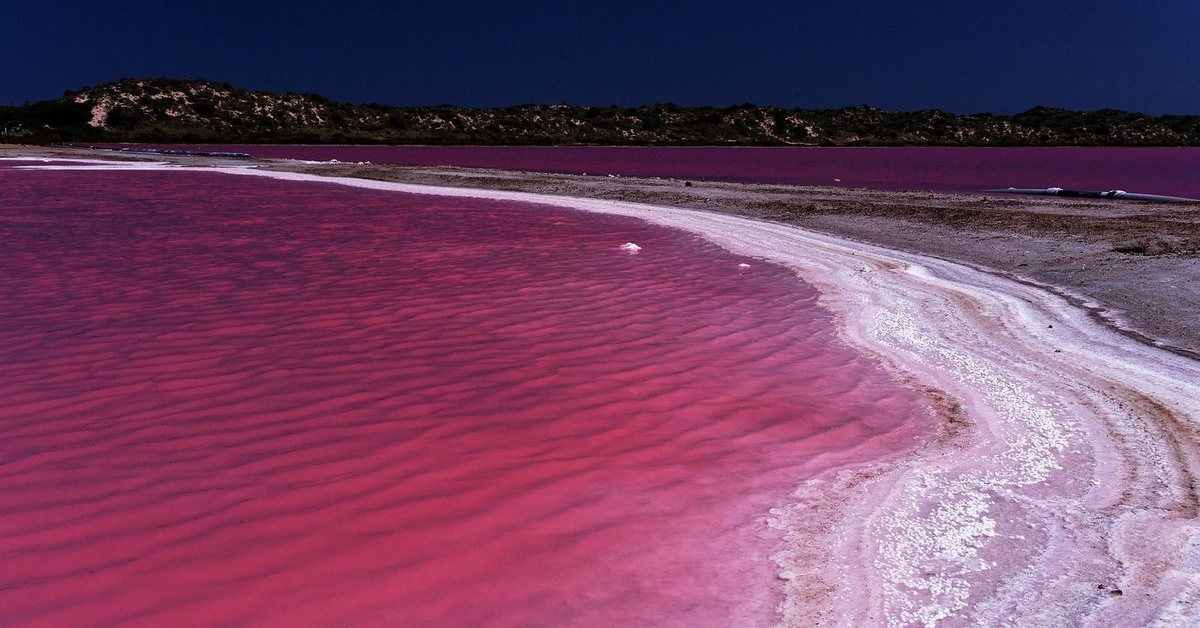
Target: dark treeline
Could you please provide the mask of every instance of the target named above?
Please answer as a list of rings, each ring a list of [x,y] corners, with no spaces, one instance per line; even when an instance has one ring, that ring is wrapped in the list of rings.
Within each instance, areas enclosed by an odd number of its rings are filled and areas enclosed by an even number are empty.
[[[882,110],[865,105],[840,109],[786,109],[748,104],[725,107],[683,107],[669,103],[630,108],[532,104],[490,109],[453,107],[397,107],[375,104],[350,105],[310,94],[260,92],[209,81],[154,78],[121,80],[67,93],[60,99],[0,109],[5,140],[32,143],[67,142],[456,144],[493,145],[722,145],[767,146],[804,145],[931,146],[1200,146],[1200,116],[1152,116],[1109,109],[1087,112],[1038,107],[1013,115],[974,114],[958,115],[936,110],[906,112]]]

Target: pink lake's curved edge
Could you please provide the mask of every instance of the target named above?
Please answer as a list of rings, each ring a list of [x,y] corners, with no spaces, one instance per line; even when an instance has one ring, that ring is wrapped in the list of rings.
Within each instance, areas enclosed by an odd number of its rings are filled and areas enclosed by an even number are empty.
[[[449,625],[773,625],[784,588],[769,557],[783,547],[783,531],[767,529],[768,511],[786,506],[797,482],[829,469],[909,451],[927,429],[931,405],[836,338],[830,315],[784,267],[734,255],[687,232],[624,216],[589,214],[548,205],[416,195],[163,168],[56,163],[45,169],[5,168],[3,238],[11,250],[2,310],[11,324],[3,336],[0,417],[6,439],[0,553],[12,559],[0,592],[0,615],[18,623],[163,625],[241,622]],[[634,256],[619,245],[629,239],[646,249]]]
[[[781,610],[783,625],[934,625],[1018,623],[1022,625],[1187,623],[1200,620],[1200,529],[1194,479],[1200,470],[1200,450],[1195,437],[1200,408],[1200,364],[1142,345],[1100,326],[1058,296],[956,264],[732,216],[619,202],[337,179],[342,184],[407,192],[542,202],[565,207],[633,216],[698,234],[734,252],[784,264],[821,291],[821,303],[834,313],[844,340],[880,358],[903,377],[938,391],[962,408],[965,424],[904,459],[819,477],[799,487],[794,505],[774,513],[773,525],[783,528],[792,543],[776,558],[789,595]],[[244,170],[240,173],[316,181],[309,176]]]
[[[622,202],[424,186],[224,167],[220,172],[423,194],[531,202],[629,216],[693,232],[731,251],[785,265],[821,292],[820,303],[834,313],[843,340],[883,361],[898,376],[928,390],[947,406],[946,425],[910,456],[825,474],[799,485],[792,505],[772,511],[770,523],[790,541],[776,559],[787,598],[780,608],[781,625],[1188,625],[1200,622],[1200,498],[1196,478],[1200,470],[1200,364],[1138,343],[1101,326],[1057,295],[952,263],[732,216]]]

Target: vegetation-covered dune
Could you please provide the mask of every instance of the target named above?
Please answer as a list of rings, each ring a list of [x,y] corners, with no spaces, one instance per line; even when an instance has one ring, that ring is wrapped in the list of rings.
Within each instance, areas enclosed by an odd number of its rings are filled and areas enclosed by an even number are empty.
[[[667,103],[630,108],[532,104],[490,109],[447,106],[417,107],[338,103],[317,95],[252,91],[213,81],[153,78],[122,80],[68,92],[60,99],[0,109],[0,119],[6,140],[37,143],[94,141],[139,142],[464,144],[523,145],[749,145],[1110,146],[1200,146],[1200,116],[1151,116],[1114,110],[1079,112],[1039,107],[1014,115],[973,114],[958,115],[936,110],[910,112],[888,111],[864,105],[840,109],[786,109],[748,104],[725,107],[685,107]]]

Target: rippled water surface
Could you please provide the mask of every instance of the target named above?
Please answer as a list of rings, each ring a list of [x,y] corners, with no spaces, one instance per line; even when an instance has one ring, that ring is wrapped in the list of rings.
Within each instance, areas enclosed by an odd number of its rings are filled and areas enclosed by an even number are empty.
[[[169,625],[720,625],[771,624],[779,598],[771,555],[780,542],[763,521],[802,479],[837,465],[894,453],[909,446],[924,403],[836,341],[814,292],[783,269],[729,254],[692,236],[627,219],[534,205],[415,196],[206,173],[21,171],[0,163],[0,565],[0,625]],[[629,240],[643,247],[637,255],[618,248]]]

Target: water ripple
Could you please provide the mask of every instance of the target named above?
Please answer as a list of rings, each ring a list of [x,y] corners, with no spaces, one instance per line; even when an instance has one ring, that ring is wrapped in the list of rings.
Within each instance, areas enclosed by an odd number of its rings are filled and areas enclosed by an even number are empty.
[[[686,234],[619,217],[602,217],[542,206],[408,196],[193,173],[11,171],[0,166],[0,237],[7,255],[0,281],[0,558],[0,623],[134,625],[249,623],[479,625],[771,624],[779,593],[769,557],[779,540],[766,535],[764,513],[785,500],[797,482],[823,469],[908,446],[907,422],[922,406],[875,367],[836,342],[812,291],[779,268],[740,260]],[[643,247],[635,257],[617,248],[630,240]]]

